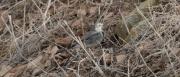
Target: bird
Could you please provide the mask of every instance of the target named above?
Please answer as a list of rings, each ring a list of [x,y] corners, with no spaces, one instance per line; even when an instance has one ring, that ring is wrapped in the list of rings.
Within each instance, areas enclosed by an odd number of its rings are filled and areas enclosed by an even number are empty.
[[[95,23],[92,27],[90,31],[85,34],[84,39],[85,46],[88,47],[88,48],[97,46],[103,41],[104,37],[104,33],[102,29],[103,25],[102,23]],[[80,47],[80,45],[76,46],[74,47]]]

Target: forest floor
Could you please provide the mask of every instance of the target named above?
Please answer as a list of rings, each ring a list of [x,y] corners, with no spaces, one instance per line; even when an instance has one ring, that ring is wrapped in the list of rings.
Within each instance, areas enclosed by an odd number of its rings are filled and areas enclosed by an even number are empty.
[[[118,23],[122,20],[122,16],[126,16],[127,15],[145,0],[111,0],[89,0],[1,0],[0,3],[0,54],[0,76],[7,77],[129,77],[140,77],[138,76],[147,77],[180,77],[180,8],[180,1],[172,0],[158,0],[157,4],[150,7],[149,8],[151,15],[147,18],[150,25],[139,34],[130,41],[125,44],[121,44],[118,40],[119,39],[115,33],[115,29]],[[90,31],[93,24],[98,22],[102,22],[104,24],[103,29],[105,37],[103,41],[100,46],[89,48],[72,48],[78,42],[80,42],[86,32]]]

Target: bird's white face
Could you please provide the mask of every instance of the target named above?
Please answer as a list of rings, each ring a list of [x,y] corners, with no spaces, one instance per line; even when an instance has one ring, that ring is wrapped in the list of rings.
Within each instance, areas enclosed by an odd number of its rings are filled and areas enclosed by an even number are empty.
[[[96,24],[95,25],[95,30],[98,31],[102,31],[103,24],[102,23],[98,23]]]

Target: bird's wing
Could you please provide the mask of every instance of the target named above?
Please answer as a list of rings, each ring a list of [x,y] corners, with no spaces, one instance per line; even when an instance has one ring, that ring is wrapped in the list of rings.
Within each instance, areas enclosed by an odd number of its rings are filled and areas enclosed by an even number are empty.
[[[103,32],[92,31],[88,32],[85,36],[85,40],[90,40],[96,38],[100,36],[103,36]]]

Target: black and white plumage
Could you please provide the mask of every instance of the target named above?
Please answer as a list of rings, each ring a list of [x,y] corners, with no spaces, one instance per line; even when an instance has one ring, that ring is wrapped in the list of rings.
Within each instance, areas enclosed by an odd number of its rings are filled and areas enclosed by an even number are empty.
[[[95,23],[97,24],[93,25],[91,30],[85,34],[84,39],[84,41],[86,45],[84,46],[89,47],[94,47],[100,45],[100,44],[103,40],[104,36],[103,29],[102,31],[103,24],[101,23]],[[74,46],[76,47],[80,47],[79,44],[78,46]]]

